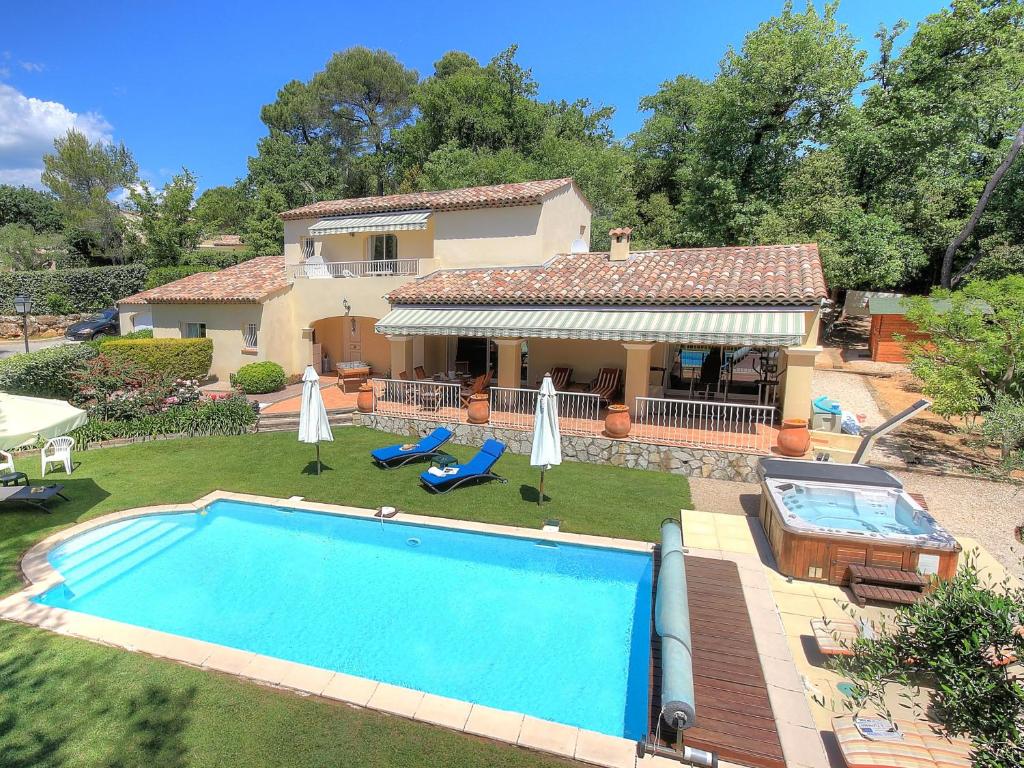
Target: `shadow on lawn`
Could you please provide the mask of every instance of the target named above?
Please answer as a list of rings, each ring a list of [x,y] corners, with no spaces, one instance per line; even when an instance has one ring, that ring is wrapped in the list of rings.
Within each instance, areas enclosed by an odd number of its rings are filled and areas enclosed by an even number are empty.
[[[540,493],[538,488],[527,484],[520,485],[520,496],[523,501],[535,504],[538,504]],[[545,493],[543,499],[546,504],[552,501],[552,497]]]
[[[301,474],[316,476],[318,473],[317,466],[317,462],[314,460],[307,463],[305,467],[301,470]],[[320,474],[333,471],[333,468],[321,460],[320,467]]]

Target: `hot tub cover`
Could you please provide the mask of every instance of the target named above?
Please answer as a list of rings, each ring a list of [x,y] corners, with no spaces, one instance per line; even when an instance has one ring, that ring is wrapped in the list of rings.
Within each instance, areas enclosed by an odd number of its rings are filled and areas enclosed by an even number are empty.
[[[903,485],[898,479],[888,472],[879,468],[858,464],[841,464],[826,462],[793,460],[773,458],[760,459],[759,473],[762,479],[775,479],[808,482],[820,482],[899,489],[903,490]]]

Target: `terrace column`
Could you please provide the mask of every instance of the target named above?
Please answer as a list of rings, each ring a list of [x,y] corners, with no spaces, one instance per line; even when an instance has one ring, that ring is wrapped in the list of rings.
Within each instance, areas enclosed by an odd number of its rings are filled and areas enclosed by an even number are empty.
[[[406,372],[411,379],[414,375],[413,348],[412,337],[392,335],[387,337],[390,344],[391,378],[398,379],[402,372]]]
[[[497,374],[497,386],[505,388],[519,388],[521,381],[521,351],[523,338],[496,338],[494,340],[498,348]]]
[[[636,397],[647,397],[649,390],[650,366],[652,343],[623,343],[626,353],[626,364],[624,394],[624,402],[632,416],[636,416]]]
[[[811,413],[812,385],[815,358],[822,351],[822,347],[814,346],[787,348],[783,350],[785,361],[784,385],[782,397],[782,419],[797,418],[808,419]]]

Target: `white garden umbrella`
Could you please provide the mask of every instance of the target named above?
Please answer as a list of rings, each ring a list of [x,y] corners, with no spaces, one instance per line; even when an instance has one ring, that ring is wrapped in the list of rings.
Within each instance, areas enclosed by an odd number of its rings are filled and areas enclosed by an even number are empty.
[[[545,374],[537,396],[533,440],[530,464],[541,469],[538,505],[542,504],[544,495],[544,475],[547,470],[561,463],[561,442],[558,418],[558,409],[557,396],[550,374]]]
[[[0,392],[0,450],[7,450],[40,440],[64,435],[87,422],[87,415],[85,411],[71,405],[66,401],[17,395]]]
[[[319,442],[324,441],[333,441],[333,436],[327,414],[320,391],[320,379],[312,365],[307,365],[302,378],[303,386],[299,424],[299,434],[298,438],[300,442],[316,445],[317,475],[321,470]]]

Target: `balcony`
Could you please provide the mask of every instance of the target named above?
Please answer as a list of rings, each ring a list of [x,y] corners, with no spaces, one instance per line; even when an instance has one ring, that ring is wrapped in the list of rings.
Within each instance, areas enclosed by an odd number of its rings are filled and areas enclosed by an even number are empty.
[[[291,279],[309,279],[391,277],[414,277],[419,275],[419,259],[402,259],[370,260],[354,261],[329,261],[296,265],[289,267]]]

